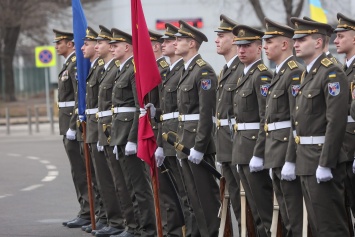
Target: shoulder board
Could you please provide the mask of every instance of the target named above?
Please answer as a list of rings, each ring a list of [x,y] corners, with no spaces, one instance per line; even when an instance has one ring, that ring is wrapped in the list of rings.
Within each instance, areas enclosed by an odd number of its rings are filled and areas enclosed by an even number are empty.
[[[206,63],[203,59],[199,59],[196,61],[196,65],[197,64],[201,67],[207,64]]]
[[[76,56],[73,56],[71,59],[72,62],[75,62],[76,60]]]
[[[298,68],[298,66],[294,60],[292,60],[288,62],[288,65],[291,70],[295,68]]]
[[[266,71],[267,69],[267,68],[263,63],[261,64],[260,64],[257,66],[260,72],[261,71]]]
[[[115,60],[115,63],[116,67],[120,67],[120,61],[119,60]]]
[[[167,62],[164,60],[163,60],[159,62],[160,66],[163,68],[165,68],[169,66]]]
[[[105,64],[103,60],[104,59],[99,59],[98,64],[100,66],[104,65]]]
[[[325,58],[321,60],[321,64],[325,66],[326,67],[328,67],[332,64],[334,63],[330,60],[331,59]]]

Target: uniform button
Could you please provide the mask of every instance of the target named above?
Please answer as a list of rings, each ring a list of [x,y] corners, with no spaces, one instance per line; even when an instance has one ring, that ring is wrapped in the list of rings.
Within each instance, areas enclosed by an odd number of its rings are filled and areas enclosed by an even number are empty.
[[[73,115],[73,113],[69,113],[69,115]]]
[[[284,137],[284,141],[287,141],[287,137]]]
[[[266,105],[266,108],[268,108],[268,105]]]
[[[235,106],[237,106],[236,102],[234,105]]]
[[[271,94],[271,91],[269,91],[268,94]]]
[[[180,90],[180,85],[179,88]]]
[[[85,83],[88,84],[88,83],[89,82]]]
[[[157,126],[153,126],[153,129],[157,128],[155,127]]]
[[[311,94],[308,94],[309,99],[311,96]]]
[[[302,94],[302,91],[299,91],[299,94]]]
[[[296,106],[296,110],[298,110],[298,106]]]
[[[180,128],[182,128],[181,124],[179,127]]]
[[[217,130],[221,129],[219,128],[221,127],[217,127]]]
[[[321,147],[322,145],[323,144],[319,144],[317,145]]]
[[[221,99],[218,99],[218,101],[221,101]]]
[[[275,99],[276,95],[275,93],[273,97],[274,97]]]
[[[236,93],[238,93],[238,90],[236,90]]]
[[[126,121],[129,119],[125,118],[125,122]]]
[[[245,96],[244,92],[242,95],[243,96]]]
[[[268,134],[270,133],[266,133],[266,136],[270,135]]]
[[[219,116],[220,114],[218,111],[217,115]]]
[[[231,89],[232,88],[228,88],[229,92]]]
[[[295,125],[298,125],[298,122],[296,120]]]
[[[180,100],[177,101],[180,102]]]
[[[163,86],[166,87],[166,85]]]
[[[106,89],[106,87],[103,88]]]
[[[252,136],[252,139],[255,139],[255,136]]]
[[[221,83],[220,87],[224,86],[222,85]]]
[[[168,89],[169,92],[171,89]]]
[[[197,131],[195,130],[197,129],[193,129],[193,132]]]

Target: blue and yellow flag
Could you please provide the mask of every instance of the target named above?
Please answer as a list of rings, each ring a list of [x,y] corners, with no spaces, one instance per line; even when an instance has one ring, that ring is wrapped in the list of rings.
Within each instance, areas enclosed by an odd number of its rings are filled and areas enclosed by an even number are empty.
[[[309,0],[310,8],[310,18],[315,21],[323,23],[327,23],[327,19],[325,11],[322,7],[320,0]]]
[[[81,50],[81,48],[84,43],[84,39],[86,35],[87,23],[86,19],[80,0],[72,0],[73,22],[73,28],[75,48],[76,55],[77,69],[78,93],[78,114],[82,116],[80,117],[85,120],[85,109],[86,105],[85,101],[86,93],[86,79],[90,69],[91,65],[89,59],[85,59]]]

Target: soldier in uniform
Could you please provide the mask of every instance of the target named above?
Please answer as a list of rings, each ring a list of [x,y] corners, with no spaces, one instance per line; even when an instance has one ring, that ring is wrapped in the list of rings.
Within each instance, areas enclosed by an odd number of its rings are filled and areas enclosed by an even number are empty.
[[[122,168],[122,173],[125,179],[127,186],[133,187],[130,191],[131,201],[133,203],[135,216],[138,225],[136,233],[126,231],[116,236],[123,237],[128,237],[138,235],[144,237],[153,236],[157,235],[156,228],[154,202],[153,194],[147,164],[137,157],[137,143],[138,129],[139,107],[137,95],[133,59],[132,35],[114,28],[112,29],[113,37],[111,42],[114,57],[121,61],[120,70],[116,76],[112,92],[112,110],[113,114],[112,118],[111,137],[110,147],[114,149],[119,163]]]
[[[261,58],[262,44],[262,37],[265,33],[245,25],[238,25],[233,30],[238,48],[238,56],[244,65],[243,73],[239,76],[234,97],[233,105],[236,122],[234,126],[235,133],[234,136],[232,164],[237,165],[239,174],[253,217],[259,236],[270,236],[270,231],[273,209],[273,196],[272,183],[267,169],[264,169],[264,163],[265,133],[264,129],[265,119],[265,110],[266,98],[270,84],[271,72],[264,64]]]
[[[165,57],[162,54],[162,47],[163,39],[160,38],[164,36],[159,33],[152,30],[147,31],[149,32],[150,39],[152,46],[154,55],[157,62],[158,68],[161,77],[162,79],[165,75],[169,67],[169,65],[166,61]],[[148,95],[149,97],[149,102],[147,105],[148,108],[149,104],[154,104],[155,108],[159,108],[160,106],[160,102],[159,95],[161,85],[159,85],[151,91],[150,91]],[[160,126],[153,118],[151,121],[152,127],[155,137],[156,138],[157,138],[158,132],[158,127]]]
[[[334,28],[330,25],[328,23],[328,29],[325,41],[325,45],[323,51],[326,55],[333,63],[341,65],[341,63],[330,53],[329,48],[330,40],[332,35],[334,31]],[[317,22],[308,17],[304,16],[303,18],[304,20]]]
[[[215,41],[217,48],[217,53],[224,56],[226,63],[218,78],[216,111],[216,142],[217,160],[221,165],[222,173],[225,178],[235,216],[238,222],[239,232],[241,229],[241,209],[240,190],[239,186],[240,182],[240,178],[235,165],[232,165],[232,155],[233,137],[234,133],[233,128],[235,121],[233,114],[233,96],[234,96],[238,78],[243,72],[244,65],[241,63],[237,53],[237,46],[233,44],[234,36],[231,30],[238,24],[228,17],[222,14],[220,17],[220,25],[216,31],[217,33],[217,37]]]
[[[348,113],[346,129],[343,146],[349,160],[346,163],[346,173],[345,186],[349,204],[352,211],[354,217],[355,215],[355,176],[353,170],[355,147],[355,121],[350,115],[350,109],[352,100],[355,99],[354,83],[355,75],[355,47],[354,43],[355,35],[355,20],[348,17],[338,12],[337,17],[339,22],[337,27],[335,30],[337,36],[334,42],[336,46],[338,53],[345,53],[346,59],[344,65],[344,70],[348,80],[349,89],[350,87],[348,98]]]
[[[293,54],[293,28],[282,25],[265,17],[266,31],[263,36],[265,53],[268,58],[276,63],[276,69],[269,88],[267,97],[265,115],[265,130],[266,134],[264,167],[270,169],[273,184],[273,188],[279,205],[281,216],[287,232],[283,236],[302,236],[303,200],[300,179],[295,174],[295,170],[296,154],[293,146],[288,150],[290,135],[293,140],[291,125],[291,120],[295,105],[295,97],[300,85],[300,80],[304,67],[298,62]]]
[[[71,171],[75,189],[77,195],[77,199],[80,205],[80,210],[76,218],[72,219],[73,220],[63,222],[62,224],[71,228],[76,228],[90,224],[90,209],[89,205],[85,165],[83,156],[80,152],[80,147],[79,143],[76,139],[76,121],[77,117],[74,112],[75,101],[77,85],[76,78],[76,59],[73,38],[73,33],[60,31],[55,29],[52,30],[55,34],[55,38],[53,42],[57,45],[55,46],[57,53],[65,58],[65,62],[58,76],[58,97],[59,119],[59,125],[60,135],[63,135],[63,142],[71,167]]]
[[[207,237],[217,236],[220,222],[217,216],[219,207],[219,191],[217,183],[213,175],[199,164],[203,160],[215,167],[214,161],[215,147],[213,139],[213,117],[215,113],[215,101],[216,97],[215,93],[217,80],[215,72],[209,64],[202,59],[198,51],[203,41],[207,42],[208,40],[204,34],[184,21],[179,21],[180,25],[174,44],[175,48],[175,54],[181,56],[184,62],[184,68],[178,85],[177,94],[177,100],[179,115],[178,135],[180,144],[191,147],[190,152],[190,156],[179,151],[177,153],[178,158],[181,159],[182,169],[187,191],[196,219],[198,228],[201,236]]]
[[[106,180],[110,182],[103,184],[108,186],[107,190],[113,192],[106,201],[111,205],[106,207],[108,212],[108,226],[103,228],[95,233],[96,236],[108,236],[122,233],[125,228],[125,222],[129,229],[133,231],[136,227],[133,214],[133,205],[130,200],[129,194],[127,189],[120,165],[116,158],[110,145],[110,127],[113,114],[111,110],[112,102],[112,91],[114,84],[115,77],[119,70],[120,62],[114,58],[111,51],[109,42],[112,40],[112,35],[111,31],[100,24],[100,32],[97,38],[96,50],[105,63],[103,71],[98,76],[99,91],[98,92],[98,111],[97,115],[98,119],[98,151],[104,152],[111,180],[108,176]]]
[[[297,144],[296,175],[300,175],[302,190],[313,236],[331,237],[338,236],[349,236],[349,230],[347,226],[344,196],[345,163],[348,159],[342,147],[346,124],[347,114],[348,95],[349,87],[344,73],[341,68],[328,59],[323,51],[326,36],[329,29],[328,24],[306,21],[302,19],[292,17],[291,20],[295,26],[293,39],[296,56],[302,58],[306,64],[306,70],[301,77],[301,85],[297,94],[294,121],[296,135],[294,140]]]
[[[98,129],[96,115],[98,111],[97,107],[98,95],[98,76],[102,71],[104,64],[104,60],[99,58],[98,54],[95,50],[97,32],[90,27],[88,27],[86,31],[86,35],[84,39],[84,44],[81,49],[85,58],[89,58],[91,63],[91,67],[86,80],[86,108],[85,112],[87,117],[86,124],[86,142],[89,146],[91,161],[94,169],[92,170],[93,181],[94,183],[94,176],[97,184],[98,193],[100,196],[98,206],[95,202],[95,210],[100,209],[96,213],[97,218],[96,223],[96,231],[107,225],[107,211],[104,207],[110,207],[109,203],[107,203],[107,195],[113,195],[113,183],[112,178],[109,174],[108,166],[103,153],[97,151]],[[91,224],[86,226],[82,226],[82,230],[83,230],[91,234],[92,228]],[[116,198],[114,195],[114,199],[116,202]],[[108,177],[108,180],[104,179]]]
[[[195,228],[193,228],[192,220],[194,220],[189,203],[180,170],[180,166],[176,158],[176,150],[162,138],[162,133],[177,132],[178,120],[177,95],[177,85],[180,78],[184,63],[182,57],[175,54],[175,48],[173,44],[175,40],[175,35],[179,29],[170,23],[165,24],[166,31],[162,37],[163,41],[162,46],[162,54],[170,59],[171,65],[164,75],[160,89],[160,104],[161,108],[155,108],[153,104],[147,104],[145,108],[150,108],[151,116],[154,115],[155,121],[159,122],[159,131],[157,137],[158,148],[156,150],[155,155],[156,163],[159,168],[159,194],[160,200],[164,235],[171,236],[193,236],[193,231],[198,231],[195,223]],[[146,111],[144,110],[141,115],[145,115]],[[182,227],[185,229],[186,235],[183,232]]]

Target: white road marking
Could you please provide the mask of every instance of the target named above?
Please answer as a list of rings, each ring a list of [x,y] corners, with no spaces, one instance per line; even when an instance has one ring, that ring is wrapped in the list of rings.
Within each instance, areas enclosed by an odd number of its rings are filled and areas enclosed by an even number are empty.
[[[46,165],[46,168],[50,170],[56,169],[56,166],[52,165]]]
[[[18,157],[20,156],[20,154],[10,153],[6,154],[9,156]]]
[[[26,158],[34,160],[39,160],[39,158],[37,157],[31,156],[27,156]]]
[[[11,196],[14,196],[11,194],[4,194],[6,195],[2,195],[1,194],[0,199],[3,198]]]
[[[32,185],[28,187],[21,189],[21,191],[31,191],[40,187],[44,185],[42,184],[35,184],[37,185]]]
[[[49,164],[50,162],[46,160],[40,160],[39,162],[43,164]]]
[[[40,181],[44,182],[48,182],[52,181],[57,177],[55,176],[47,176],[45,177]]]
[[[60,223],[67,220],[63,219],[45,219],[43,220],[38,220],[38,222],[43,223]]]

